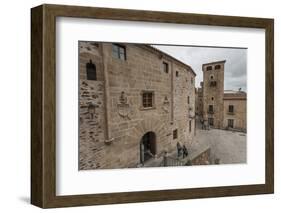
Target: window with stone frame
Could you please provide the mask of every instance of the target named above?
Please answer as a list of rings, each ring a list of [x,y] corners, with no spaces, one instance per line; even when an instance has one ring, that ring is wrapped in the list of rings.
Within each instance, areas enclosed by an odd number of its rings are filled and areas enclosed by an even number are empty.
[[[212,70],[212,66],[207,66],[206,70],[208,71]]]
[[[144,91],[142,94],[142,104],[143,108],[150,108],[154,107],[154,93],[151,91]]]
[[[221,65],[215,65],[215,70],[221,69]]]
[[[112,53],[113,57],[118,59],[123,60],[125,61],[126,59],[126,50],[125,46],[117,44],[112,44]]]
[[[178,137],[178,130],[176,129],[174,130],[173,131],[173,139],[177,139]]]
[[[229,105],[228,110],[229,113],[234,113],[234,105]]]
[[[213,105],[209,105],[208,108],[208,112],[210,113],[214,113],[214,110]]]
[[[165,73],[169,73],[169,64],[167,62],[163,62],[163,69]]]

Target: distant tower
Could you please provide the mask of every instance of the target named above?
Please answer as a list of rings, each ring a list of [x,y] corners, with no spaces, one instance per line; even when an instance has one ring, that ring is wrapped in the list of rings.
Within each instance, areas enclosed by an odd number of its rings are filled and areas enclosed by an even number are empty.
[[[225,61],[220,61],[208,63],[202,65],[203,75],[203,119],[207,121],[208,121],[209,125],[214,127],[215,128],[222,128],[223,126],[223,116],[224,106],[223,102],[224,90],[224,66],[226,61],[224,60]]]

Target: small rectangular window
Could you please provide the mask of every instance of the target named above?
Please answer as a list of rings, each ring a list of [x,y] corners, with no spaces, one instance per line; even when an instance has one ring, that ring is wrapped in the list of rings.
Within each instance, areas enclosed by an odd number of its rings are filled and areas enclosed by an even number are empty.
[[[123,60],[126,60],[126,51],[125,46],[122,46],[117,44],[113,44],[112,47],[112,56],[115,58]]]
[[[173,129],[173,139],[177,139],[178,137],[178,132],[176,128],[174,131]]]
[[[142,103],[144,108],[148,108],[153,107],[154,100],[153,99],[154,97],[153,92],[143,92],[142,97]]]
[[[207,66],[207,71],[212,70],[212,66]]]
[[[221,69],[221,65],[216,65],[215,68],[215,70],[220,69]]]
[[[213,113],[214,111],[213,105],[209,105],[208,111],[209,113]]]
[[[233,105],[229,105],[229,111],[228,109],[229,113],[233,113],[234,111],[234,106]]]
[[[190,104],[190,97],[188,95],[187,99],[187,103]]]
[[[168,63],[164,62],[163,63],[163,69],[165,73],[169,73],[169,67]]]
[[[179,77],[179,73],[180,72],[176,71],[176,77]]]
[[[189,124],[189,132],[191,132],[192,128],[192,121],[190,119]]]

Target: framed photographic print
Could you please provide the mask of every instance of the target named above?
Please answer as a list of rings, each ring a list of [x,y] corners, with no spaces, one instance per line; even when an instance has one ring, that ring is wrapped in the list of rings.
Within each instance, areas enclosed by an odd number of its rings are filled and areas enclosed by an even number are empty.
[[[32,90],[31,193],[31,203],[43,208],[170,200],[274,193],[274,32],[274,19],[192,14],[58,5],[42,5],[31,9],[31,62]]]

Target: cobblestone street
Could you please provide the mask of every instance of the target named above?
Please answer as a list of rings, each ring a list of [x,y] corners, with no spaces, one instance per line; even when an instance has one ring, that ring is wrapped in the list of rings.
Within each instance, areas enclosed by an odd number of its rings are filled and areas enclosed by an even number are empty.
[[[197,122],[196,134],[194,143],[189,147],[194,150],[199,149],[203,147],[209,146],[211,149],[211,156],[213,159],[220,158],[220,164],[245,163],[247,162],[246,155],[247,157],[247,144],[246,142],[247,134],[242,132],[237,132],[225,130],[218,129],[202,130],[200,123]]]

